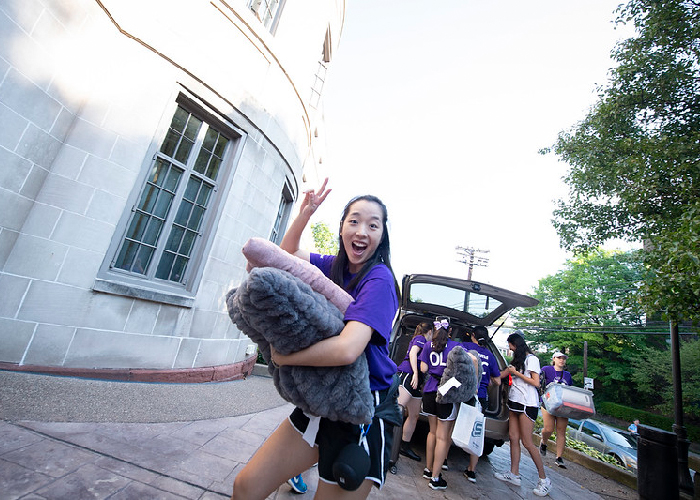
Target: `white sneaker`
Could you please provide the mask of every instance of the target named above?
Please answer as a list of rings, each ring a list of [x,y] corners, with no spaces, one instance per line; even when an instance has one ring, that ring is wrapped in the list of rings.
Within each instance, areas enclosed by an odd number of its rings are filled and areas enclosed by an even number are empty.
[[[509,471],[505,472],[499,473],[494,473],[494,475],[497,479],[508,482],[514,485],[519,486],[521,485],[521,481],[520,476],[518,476]]]
[[[551,481],[548,477],[544,479],[539,479],[537,487],[533,491],[534,494],[538,496],[543,497],[548,495],[551,489]]]

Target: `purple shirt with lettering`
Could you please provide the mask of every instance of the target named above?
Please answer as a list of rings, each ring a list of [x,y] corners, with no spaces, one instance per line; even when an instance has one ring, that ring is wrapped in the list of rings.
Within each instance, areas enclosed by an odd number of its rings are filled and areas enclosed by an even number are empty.
[[[491,377],[500,378],[500,372],[496,358],[489,349],[472,342],[466,342],[462,344],[466,351],[475,350],[479,355],[482,367],[482,376],[478,392],[477,398],[488,399],[488,387]]]
[[[420,361],[425,362],[428,366],[428,376],[423,391],[425,393],[436,392],[445,368],[448,354],[455,347],[461,345],[460,343],[452,340],[448,340],[445,349],[440,353],[433,351],[432,342],[426,344],[419,358]]]
[[[566,385],[571,386],[573,385],[571,375],[567,370],[557,371],[552,365],[548,365],[543,367],[541,371],[545,376],[546,384],[553,382],[555,382]]]

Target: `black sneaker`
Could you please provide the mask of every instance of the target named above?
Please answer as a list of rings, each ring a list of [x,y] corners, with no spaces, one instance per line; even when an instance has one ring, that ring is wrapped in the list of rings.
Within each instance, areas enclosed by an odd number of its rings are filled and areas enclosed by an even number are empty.
[[[430,488],[434,490],[445,490],[447,487],[447,482],[442,478],[442,474],[440,474],[437,480],[433,480],[432,478],[429,484]]]
[[[467,468],[464,472],[464,475],[470,482],[475,483],[476,483],[476,476],[475,471],[472,471],[468,469]]]
[[[431,471],[427,468],[424,468],[423,473],[423,478],[428,479],[428,480],[432,479],[432,475]]]
[[[567,468],[562,458],[561,457],[557,457],[555,460],[555,463],[558,467],[566,469]]]
[[[546,455],[547,450],[547,446],[543,441],[540,445],[540,453],[542,457],[545,457]]]
[[[443,463],[441,468],[446,471],[447,469],[448,471],[448,466],[447,459],[445,459],[444,463]]]

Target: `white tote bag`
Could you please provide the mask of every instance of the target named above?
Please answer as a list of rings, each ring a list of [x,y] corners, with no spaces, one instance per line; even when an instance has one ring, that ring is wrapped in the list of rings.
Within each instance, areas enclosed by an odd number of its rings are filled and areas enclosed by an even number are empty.
[[[462,402],[459,409],[452,436],[453,443],[469,453],[480,457],[483,453],[484,439],[484,416],[481,411],[478,401],[475,407]]]

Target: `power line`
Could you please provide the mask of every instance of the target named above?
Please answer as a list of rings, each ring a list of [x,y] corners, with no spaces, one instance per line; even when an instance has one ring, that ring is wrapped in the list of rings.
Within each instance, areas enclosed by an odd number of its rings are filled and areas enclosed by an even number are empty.
[[[624,331],[612,329],[609,327],[599,327],[583,328],[548,326],[521,326],[522,329],[538,331],[544,333],[548,332],[557,333],[593,333],[600,334],[623,335],[669,335],[669,331],[649,331],[640,329],[636,331]],[[697,331],[687,330],[689,331],[679,331],[679,335],[698,335]],[[602,330],[596,328],[608,328],[608,330]]]
[[[468,275],[467,280],[471,281],[473,267],[488,267],[489,259],[475,254],[480,253],[489,253],[490,250],[477,249],[473,247],[468,247],[456,246],[455,248],[461,257],[458,262],[468,265]]]

